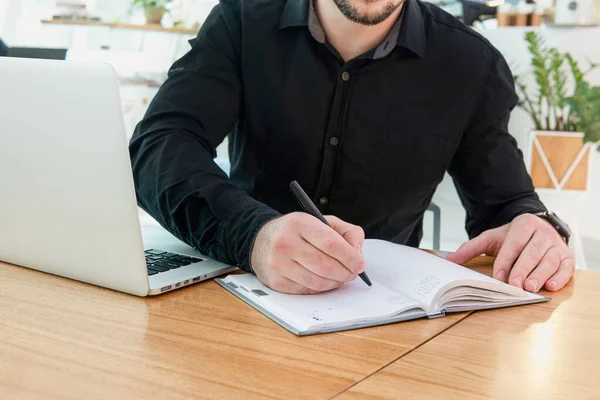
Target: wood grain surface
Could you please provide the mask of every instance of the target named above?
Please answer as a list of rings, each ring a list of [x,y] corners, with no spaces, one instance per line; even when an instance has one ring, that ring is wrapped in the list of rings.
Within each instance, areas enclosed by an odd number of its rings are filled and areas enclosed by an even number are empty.
[[[174,27],[170,28],[157,24],[132,24],[111,22],[78,20],[42,20],[42,24],[57,25],[84,26],[88,26],[95,27],[93,26],[106,27],[116,29],[136,30],[143,31],[174,33],[193,35],[197,35],[199,30],[200,29],[190,29],[183,27]]]
[[[461,322],[409,354],[339,396],[340,399],[551,399],[600,399],[600,304],[597,299],[600,288],[600,272],[588,271],[577,271],[575,277],[562,291],[551,294],[552,300],[546,303],[474,313]]]
[[[377,371],[464,318],[467,314],[452,315],[442,319],[424,320],[346,332],[306,337],[296,337],[210,281],[154,298],[139,298],[15,266],[0,264],[0,399],[97,399],[272,398],[330,398]]]

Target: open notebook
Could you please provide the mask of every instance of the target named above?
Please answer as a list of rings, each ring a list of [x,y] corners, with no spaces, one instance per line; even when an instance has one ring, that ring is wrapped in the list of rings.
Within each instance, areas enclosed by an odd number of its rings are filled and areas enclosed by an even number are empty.
[[[370,287],[358,279],[334,291],[316,295],[292,295],[279,293],[266,287],[252,274],[232,275],[216,281],[223,287],[285,328],[297,335],[307,335],[353,329],[427,317],[432,318],[443,317],[446,312],[454,312],[504,307],[546,301],[550,298],[527,292],[420,250],[379,240],[366,240],[363,249],[368,274],[374,285]]]

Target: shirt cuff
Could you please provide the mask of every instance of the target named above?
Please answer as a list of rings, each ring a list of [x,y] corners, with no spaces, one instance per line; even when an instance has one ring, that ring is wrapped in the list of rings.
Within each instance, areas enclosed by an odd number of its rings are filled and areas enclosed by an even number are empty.
[[[513,221],[518,216],[529,213],[533,214],[544,211],[547,211],[547,209],[536,194],[534,194],[513,201],[506,205],[496,216],[493,220],[491,225],[488,229],[496,228],[507,224]],[[483,233],[481,231],[477,234]]]
[[[227,220],[220,224],[221,228],[219,234],[220,242],[225,244],[227,251],[236,262],[238,267],[248,272],[254,273],[251,264],[251,255],[255,238],[262,227],[272,220],[281,216],[280,213],[264,204],[257,201],[249,197],[234,208],[231,212]]]

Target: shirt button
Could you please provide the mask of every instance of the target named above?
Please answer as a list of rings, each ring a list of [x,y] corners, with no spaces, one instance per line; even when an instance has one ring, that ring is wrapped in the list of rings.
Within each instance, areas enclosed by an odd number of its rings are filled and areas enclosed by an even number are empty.
[[[332,137],[329,142],[331,146],[337,146],[339,143],[339,141],[337,137]]]
[[[321,197],[319,201],[320,204],[324,206],[328,204],[329,201],[327,197]]]
[[[350,75],[349,72],[346,71],[342,73],[342,80],[344,81],[348,81],[350,79]]]

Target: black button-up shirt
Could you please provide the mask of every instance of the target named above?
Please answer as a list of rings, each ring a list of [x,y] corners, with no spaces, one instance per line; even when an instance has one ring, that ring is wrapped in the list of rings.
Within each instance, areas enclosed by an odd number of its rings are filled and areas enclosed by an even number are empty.
[[[299,209],[287,186],[297,179],[324,214],[332,214],[364,228],[366,236],[417,246],[422,234],[422,219],[436,188],[447,170],[453,178],[467,213],[466,226],[470,236],[511,221],[516,215],[545,209],[535,193],[514,139],[507,132],[508,115],[517,101],[510,71],[503,57],[485,39],[433,5],[406,0],[393,50],[383,57],[367,56],[344,62],[331,46],[316,39],[309,29],[309,0],[221,0],[207,19],[188,54],[176,62],[132,138],[130,149],[139,204],[176,236],[214,258],[250,269],[250,250],[258,230],[270,219]],[[214,163],[215,149],[228,134],[232,167],[230,180]]]

